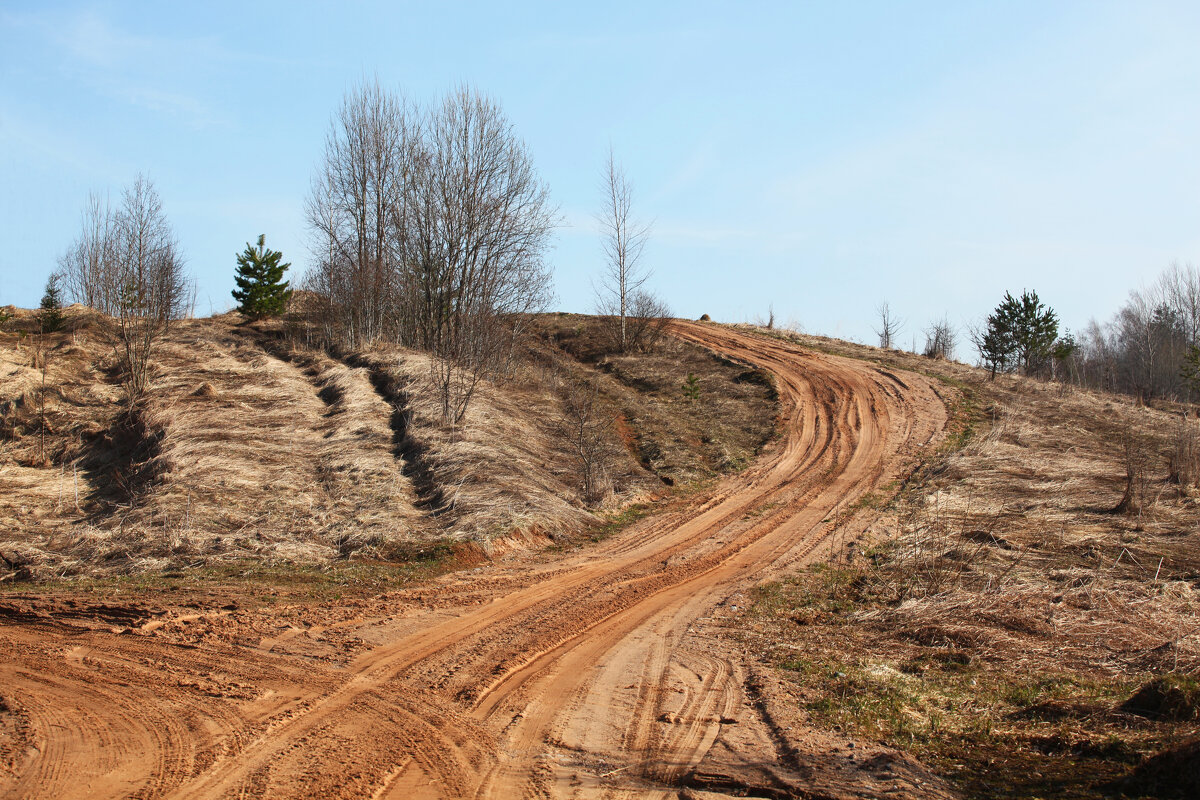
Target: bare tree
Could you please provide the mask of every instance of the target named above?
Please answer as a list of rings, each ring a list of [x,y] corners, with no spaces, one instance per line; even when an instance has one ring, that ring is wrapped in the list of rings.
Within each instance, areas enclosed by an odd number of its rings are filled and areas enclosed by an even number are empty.
[[[650,227],[635,220],[632,213],[633,189],[624,172],[617,164],[611,147],[603,178],[604,206],[598,218],[601,226],[603,250],[607,261],[599,293],[598,309],[601,314],[619,319],[619,347],[622,352],[629,351],[628,320],[630,302],[650,275],[641,262]]]
[[[158,193],[147,177],[139,175],[123,192],[121,208],[115,210],[91,194],[83,216],[83,231],[60,261],[71,297],[109,315],[122,379],[131,401],[141,395],[147,388],[152,351],[157,340],[173,321],[189,314],[195,292],[186,275],[178,244],[165,216]]]
[[[171,321],[187,315],[190,303],[190,289],[175,237],[164,215],[160,198],[150,181],[143,176],[139,176],[124,192],[122,208],[117,220],[114,279],[106,282],[105,289],[110,295],[105,304],[112,309],[118,337],[118,356],[124,372],[124,381],[131,399],[138,397],[147,388],[152,350],[159,336],[166,331]]]
[[[1132,291],[1122,307],[1107,324],[1090,323],[1079,338],[1075,359],[1082,382],[1087,385],[1144,397],[1194,399],[1195,389],[1185,375],[1189,354],[1200,345],[1200,271],[1193,265],[1173,264],[1148,286]]]
[[[589,504],[601,499],[608,489],[607,475],[612,452],[608,431],[614,421],[613,415],[605,410],[601,401],[598,381],[593,379],[580,383],[559,383],[559,391],[562,401],[562,414],[557,423],[558,430],[569,446],[576,468],[584,501]]]
[[[115,229],[117,216],[107,198],[93,192],[89,194],[82,216],[81,232],[78,238],[59,259],[59,265],[68,295],[75,301],[104,313],[110,313],[114,310],[104,305],[110,294],[104,288],[113,279],[109,273],[114,267],[116,233]]]
[[[884,302],[876,308],[880,328],[874,329],[879,339],[879,347],[883,349],[892,349],[895,345],[896,340],[903,325],[903,321],[894,315],[888,303]]]
[[[639,289],[632,296],[629,302],[626,330],[630,347],[642,350],[653,350],[661,340],[665,333],[666,327],[671,318],[671,311],[667,304],[654,294],[644,289]]]

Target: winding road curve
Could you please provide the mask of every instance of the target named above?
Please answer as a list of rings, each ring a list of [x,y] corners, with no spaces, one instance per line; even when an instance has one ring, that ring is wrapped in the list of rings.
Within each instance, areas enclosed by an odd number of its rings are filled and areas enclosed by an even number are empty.
[[[947,413],[931,380],[908,372],[897,376],[863,362],[806,351],[788,343],[719,326],[676,322],[671,333],[775,374],[781,402],[780,433],[751,467],[665,514],[649,518],[586,552],[531,566],[494,565],[425,590],[450,597],[444,607],[424,614],[392,617],[379,608],[348,623],[374,645],[347,664],[326,664],[268,646],[182,649],[145,637],[92,631],[67,637],[57,652],[25,646],[48,635],[45,624],[0,625],[0,692],[26,710],[24,729],[10,735],[29,746],[0,756],[0,794],[31,797],[116,796],[200,798],[275,796],[407,798],[672,797],[731,758],[787,781],[774,766],[788,761],[786,735],[747,697],[745,660],[712,620],[728,611],[736,592],[828,552],[831,515],[900,473],[921,450],[943,434]],[[473,599],[455,604],[455,591]]]

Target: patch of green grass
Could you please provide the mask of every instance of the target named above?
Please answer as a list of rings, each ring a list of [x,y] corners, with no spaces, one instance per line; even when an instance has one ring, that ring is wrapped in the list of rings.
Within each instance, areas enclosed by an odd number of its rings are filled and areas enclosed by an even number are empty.
[[[594,530],[589,538],[593,543],[602,541],[632,525],[649,515],[654,509],[654,503],[635,503],[624,507],[617,511],[606,515],[602,524]]]
[[[879,509],[885,507],[889,500],[884,493],[875,491],[868,491],[849,506],[849,510],[856,511],[866,509]]]
[[[199,594],[213,596],[236,595],[242,606],[268,605],[280,602],[336,600],[345,597],[364,597],[404,588],[455,569],[458,565],[452,546],[435,543],[419,553],[414,551],[412,560],[402,562],[374,561],[349,561],[318,565],[306,564],[267,563],[249,559],[216,564],[123,576],[83,577],[52,583],[23,583],[6,585],[2,592],[38,593],[48,596],[82,594],[109,601],[149,597],[167,603]]]

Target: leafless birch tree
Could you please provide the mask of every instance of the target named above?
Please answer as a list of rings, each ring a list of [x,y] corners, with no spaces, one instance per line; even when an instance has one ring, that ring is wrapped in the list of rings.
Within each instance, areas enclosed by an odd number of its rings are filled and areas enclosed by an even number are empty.
[[[82,216],[81,231],[79,237],[59,259],[59,271],[63,278],[68,297],[102,313],[111,313],[112,309],[104,306],[108,293],[103,289],[112,279],[108,273],[114,268],[114,256],[116,215],[108,199],[92,191],[89,195]]]
[[[116,226],[115,279],[106,283],[106,291],[111,293],[105,304],[112,309],[118,337],[118,352],[128,393],[134,399],[147,389],[152,351],[159,336],[166,331],[171,321],[187,315],[191,301],[190,289],[174,234],[165,217],[159,196],[147,178],[140,176],[124,191],[122,208]]]
[[[496,102],[464,86],[449,94],[431,116],[411,217],[422,245],[408,262],[412,282],[421,287],[422,345],[434,355],[433,383],[441,398],[444,420],[454,424],[464,415],[479,377],[498,367],[521,315],[543,308],[549,297],[551,276],[542,256],[556,221],[546,187],[539,179],[528,152]]]
[[[387,91],[374,80],[347,94],[327,136],[323,160],[314,181],[306,209],[308,222],[317,239],[318,262],[310,278],[310,287],[322,294],[332,318],[325,324],[336,327],[345,344],[355,347],[398,334],[397,301],[403,242],[397,240],[396,220],[410,186],[413,160],[419,138],[417,112],[403,99]]]
[[[610,150],[603,178],[604,206],[598,217],[606,263],[599,292],[598,310],[603,315],[619,320],[619,349],[623,352],[629,351],[631,344],[628,321],[631,302],[650,275],[641,262],[650,229],[648,225],[638,222],[633,215],[633,187]]]

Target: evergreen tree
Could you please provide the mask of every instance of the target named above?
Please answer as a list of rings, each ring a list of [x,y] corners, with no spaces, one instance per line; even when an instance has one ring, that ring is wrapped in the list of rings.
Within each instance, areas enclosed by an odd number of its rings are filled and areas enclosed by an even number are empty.
[[[979,343],[980,354],[990,367],[994,378],[996,371],[1017,368],[1028,374],[1038,369],[1053,355],[1058,335],[1058,321],[1055,312],[1042,303],[1034,291],[1024,291],[1020,298],[1014,298],[1008,291],[1000,304],[987,320],[987,327]]]
[[[977,345],[984,362],[989,367],[992,381],[998,370],[1003,371],[1007,369],[1014,350],[1013,333],[1009,316],[1004,313],[1003,304],[987,318],[987,327]]]
[[[235,280],[239,288],[232,291],[233,298],[239,302],[239,311],[253,319],[279,315],[283,313],[291,293],[288,282],[283,280],[283,275],[291,263],[281,263],[282,253],[265,247],[265,235],[260,235],[255,247],[248,242],[245,251],[237,257],[237,272]]]
[[[52,274],[47,281],[44,295],[41,300],[38,318],[41,329],[43,333],[55,332],[61,330],[65,322],[65,317],[62,311],[61,292],[59,288],[59,278],[57,274]]]
[[[1051,353],[1058,336],[1058,321],[1055,312],[1040,301],[1036,292],[1024,291],[1017,302],[1017,309],[1013,329],[1016,348],[1015,353],[1018,364],[1026,374],[1034,371],[1044,364]],[[1006,299],[1012,301],[1011,295],[1006,295]]]

